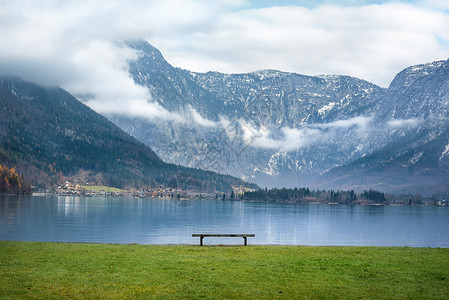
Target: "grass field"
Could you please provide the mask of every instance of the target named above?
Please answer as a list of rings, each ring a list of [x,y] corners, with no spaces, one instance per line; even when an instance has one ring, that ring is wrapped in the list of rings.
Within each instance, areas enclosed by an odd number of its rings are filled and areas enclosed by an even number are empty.
[[[10,242],[0,241],[0,299],[17,299],[30,298],[49,299],[72,298],[79,299],[106,298],[207,299],[213,298],[228,299],[378,299],[449,299],[449,249],[410,248],[340,247],[309,247],[259,246],[237,247],[161,246],[131,245],[42,243],[30,242]]]
[[[118,193],[125,192],[125,190],[113,187],[101,186],[93,186],[81,185],[81,187],[88,191],[99,192],[101,191]]]

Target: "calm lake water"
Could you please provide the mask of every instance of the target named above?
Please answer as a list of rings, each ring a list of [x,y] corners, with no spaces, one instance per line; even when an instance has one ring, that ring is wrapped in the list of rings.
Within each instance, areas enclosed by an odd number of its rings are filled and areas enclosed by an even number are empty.
[[[28,197],[0,196],[0,240],[71,242],[167,244],[199,244],[199,238],[193,238],[191,233],[256,233],[256,238],[248,238],[248,244],[317,245],[405,246],[420,247],[440,247],[449,248],[449,207],[355,206],[346,205],[294,204],[279,204],[273,203],[205,200],[201,201],[182,201],[157,199],[61,197],[39,196]],[[241,244],[244,240],[240,238],[205,238],[205,244]]]

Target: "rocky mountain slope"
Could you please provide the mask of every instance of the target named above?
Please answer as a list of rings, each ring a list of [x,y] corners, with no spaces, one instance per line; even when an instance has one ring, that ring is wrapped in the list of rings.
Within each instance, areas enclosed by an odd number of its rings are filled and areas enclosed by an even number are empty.
[[[271,70],[263,70],[245,74],[197,73],[172,67],[158,50],[143,40],[128,41],[128,46],[139,51],[140,58],[130,63],[130,74],[137,83],[148,88],[153,100],[179,119],[148,119],[117,115],[108,116],[113,122],[153,149],[162,159],[188,166],[231,174],[267,186],[304,186],[330,188],[350,187],[359,190],[374,186],[386,191],[416,191],[412,178],[427,185],[446,172],[445,158],[448,153],[446,135],[447,120],[448,62],[437,62],[408,68],[396,76],[388,90],[356,78],[334,75],[308,76]],[[433,192],[431,187],[425,193]]]
[[[449,61],[439,61],[432,63],[410,67],[399,73],[391,84],[386,94],[376,103],[376,116],[373,122],[380,124],[386,124],[389,130],[375,136],[385,146],[345,166],[331,171],[326,177],[326,184],[350,187],[355,186],[371,186],[403,193],[411,191],[427,194],[449,194],[449,184],[447,180],[449,173],[449,124],[448,120],[449,96]]]
[[[289,185],[298,185],[298,179],[309,179],[349,160],[360,157],[364,152],[353,150],[356,139],[349,145],[342,143],[336,133],[359,137],[358,133],[367,121],[375,101],[385,93],[384,89],[362,80],[345,76],[307,76],[270,70],[259,71],[247,74],[194,73],[173,67],[166,62],[159,51],[144,41],[131,41],[128,45],[141,51],[141,57],[131,64],[131,75],[138,84],[148,87],[154,100],[169,111],[182,117],[185,122],[139,119],[122,116],[108,116],[111,120],[141,141],[152,147],[162,159],[188,166],[228,173],[262,183],[273,183],[273,175],[284,184],[286,179],[292,179]],[[341,144],[326,152],[327,144]],[[345,123],[331,123],[342,119],[350,119]]]

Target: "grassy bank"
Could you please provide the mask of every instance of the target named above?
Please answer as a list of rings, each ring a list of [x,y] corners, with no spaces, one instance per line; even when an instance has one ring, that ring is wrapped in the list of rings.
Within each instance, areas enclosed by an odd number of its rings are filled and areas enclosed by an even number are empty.
[[[105,191],[106,192],[111,193],[109,192],[117,193],[126,192],[126,190],[120,189],[119,188],[103,186],[81,185],[81,187],[88,191],[97,192]]]
[[[223,298],[256,299],[294,298],[397,299],[447,299],[449,295],[449,249],[409,248],[341,247],[289,247],[273,246],[223,247],[78,244],[21,242],[0,242],[0,298],[14,299],[21,298],[144,298]]]

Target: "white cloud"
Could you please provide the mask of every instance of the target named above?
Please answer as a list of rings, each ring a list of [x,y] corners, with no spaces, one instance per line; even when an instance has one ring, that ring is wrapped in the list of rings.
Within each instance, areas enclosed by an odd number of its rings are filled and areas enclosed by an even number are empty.
[[[189,108],[193,119],[195,123],[203,127],[208,127],[212,128],[218,126],[219,123],[217,123],[215,122],[202,117],[194,108],[189,105]]]
[[[288,152],[299,149],[306,146],[313,144],[319,140],[323,137],[321,132],[316,129],[306,128],[300,129],[284,127],[281,130],[284,136],[281,145],[280,143],[279,151],[284,152]]]
[[[212,21],[215,15],[221,11],[238,4],[238,1],[230,5],[223,0],[212,4],[205,0],[135,1],[128,3],[116,0],[82,1],[73,0],[35,1],[18,1],[6,0],[0,2],[0,30],[2,34],[0,41],[0,75],[11,75],[46,85],[63,87],[73,94],[80,96],[88,96],[88,104],[100,113],[125,113],[150,119],[154,118],[178,121],[179,117],[176,113],[171,114],[154,101],[146,88],[136,85],[128,73],[128,62],[137,58],[137,52],[117,43],[125,39],[147,37],[170,36],[174,33],[180,36],[193,32]],[[211,125],[203,120],[203,125]]]
[[[319,124],[313,124],[309,125],[312,127],[323,128],[350,128],[355,126],[356,128],[357,126],[360,131],[365,131],[369,128],[370,122],[371,122],[373,118],[372,116],[368,117],[364,116],[359,116],[349,119],[337,120],[332,122]]]
[[[319,140],[325,138],[325,134],[323,134],[321,130],[314,128],[294,128],[284,127],[280,128],[279,133],[274,133],[262,126],[258,129],[253,128],[250,124],[242,120],[238,121],[243,131],[242,140],[248,145],[255,148],[267,149],[284,152],[290,152],[313,144]]]
[[[405,127],[416,127],[422,123],[422,120],[414,118],[410,119],[394,119],[387,122],[387,125],[390,127],[396,128]]]
[[[279,149],[279,143],[270,137],[271,133],[266,127],[262,126],[258,129],[254,128],[249,124],[242,119],[238,121],[243,132],[242,138],[245,143],[253,147],[267,149]]]
[[[329,142],[336,136],[333,134],[340,130],[355,128],[355,133],[361,135],[366,133],[372,129],[371,122],[373,117],[360,116],[349,119],[339,120],[329,123],[311,124],[306,127],[298,128],[282,127],[278,130],[271,130],[261,125],[258,129],[253,127],[248,123],[243,120],[238,120],[243,133],[241,137],[246,144],[255,148],[267,149],[284,152],[291,152],[314,144],[318,142]]]
[[[144,119],[152,123],[158,123],[161,121],[177,122],[181,123],[185,122],[185,118],[183,118],[180,114],[176,113],[170,112],[160,105],[159,103],[155,102],[148,101],[144,99],[127,99],[126,105],[112,104],[111,103],[94,100],[87,101],[87,105],[88,105],[93,109],[101,112],[107,115],[125,115],[138,118]]]
[[[78,0],[26,1],[4,0],[0,2],[0,75],[13,75],[44,84],[62,86],[72,93],[91,96],[89,104],[100,112],[114,111],[131,111],[137,114],[160,115],[176,120],[154,102],[146,89],[136,85],[129,76],[127,62],[136,58],[137,53],[119,45],[117,41],[132,38],[145,38],[160,50],[171,64],[194,71],[244,72],[270,68],[306,74],[345,74],[367,79],[386,87],[397,72],[410,65],[447,58],[449,47],[449,19],[446,2],[435,0],[430,4],[387,3],[379,5],[359,5],[355,6],[315,5],[308,8],[296,6],[249,9],[248,1],[164,0],[124,2],[117,0],[82,1]],[[195,119],[206,126],[213,126],[205,119]],[[143,105],[142,112],[132,108],[138,104]]]
[[[323,74],[345,74],[368,80],[386,87],[397,73],[407,66],[448,58],[449,24],[448,12],[410,4],[387,3],[381,5],[349,6],[344,7],[325,5],[309,9],[295,6],[252,9],[226,13],[219,16],[211,29],[201,30],[173,43],[171,38],[158,37],[154,40],[162,49],[168,59],[175,65],[196,71],[207,71],[211,69],[227,73],[247,72],[259,69],[277,69],[310,75]]]
[[[374,128],[372,123],[373,117],[360,116],[349,119],[337,120],[332,122],[326,123],[311,124],[305,127],[299,128],[282,127],[277,130],[271,130],[261,125],[258,129],[253,127],[248,123],[242,120],[238,121],[243,133],[241,136],[242,140],[248,145],[255,148],[267,149],[284,152],[289,152],[313,145],[319,142],[334,142],[335,134],[340,130],[351,129],[355,129],[354,133],[360,137],[366,137],[369,132],[386,129],[387,128]],[[411,119],[393,119],[386,123],[389,128],[413,128],[421,124],[423,120],[413,118]]]

